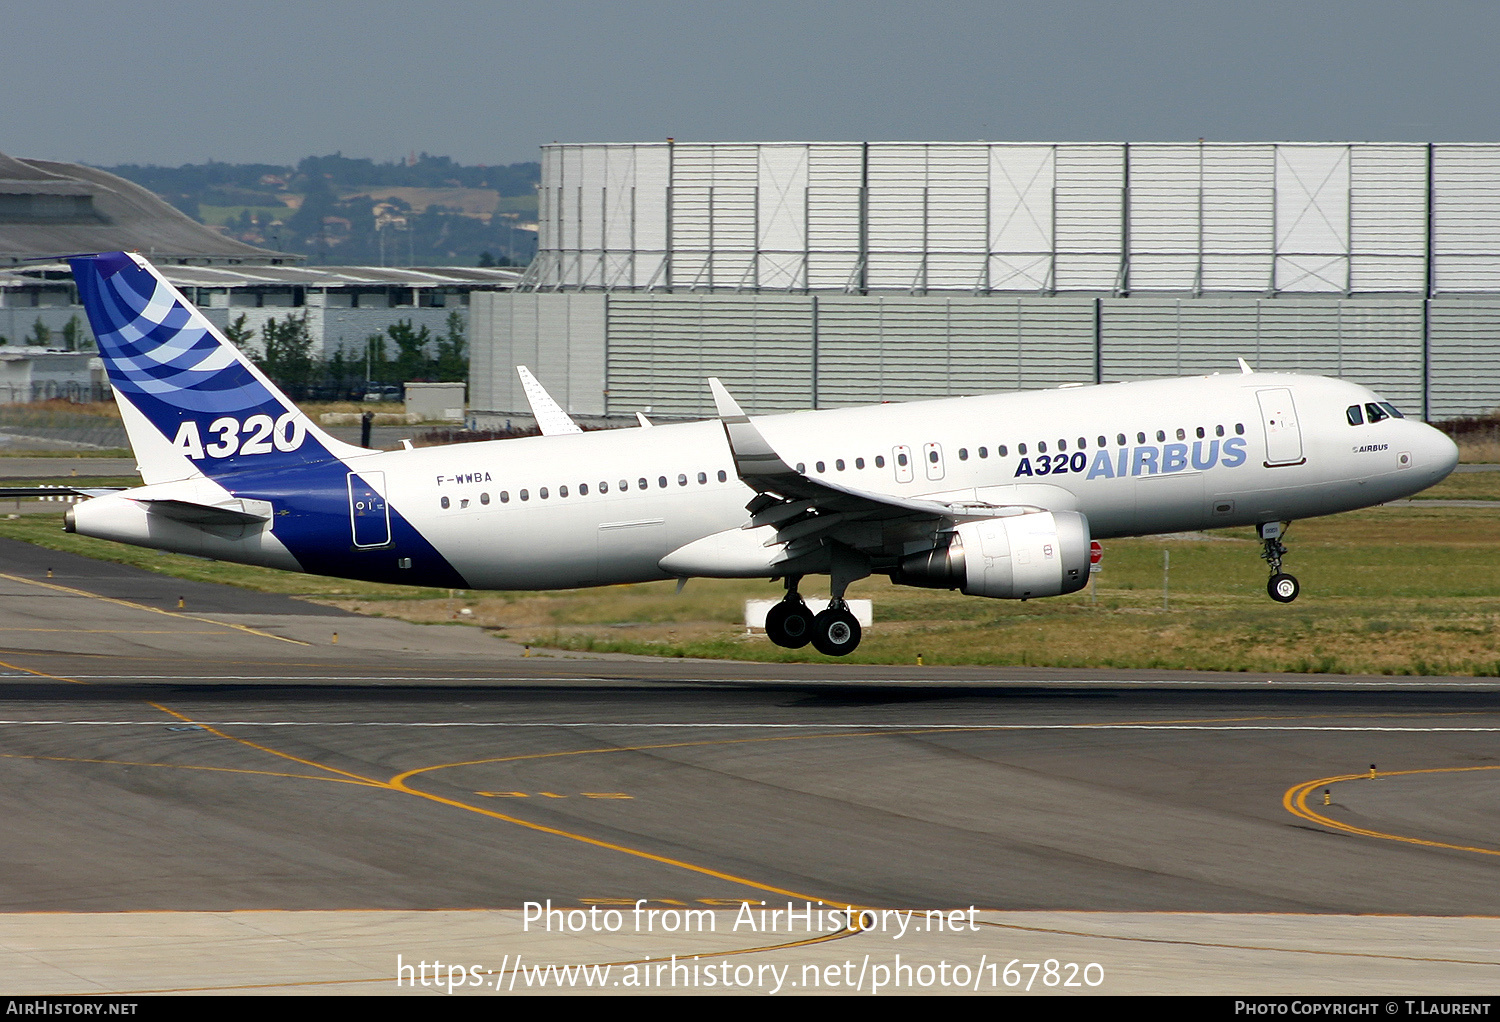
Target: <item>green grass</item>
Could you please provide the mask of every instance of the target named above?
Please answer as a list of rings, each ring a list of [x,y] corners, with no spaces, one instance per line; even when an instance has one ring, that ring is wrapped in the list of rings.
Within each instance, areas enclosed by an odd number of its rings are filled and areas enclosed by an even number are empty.
[[[11,519],[0,517],[0,537],[24,541],[45,548],[137,567],[186,580],[232,585],[256,591],[327,598],[356,597],[365,601],[400,600],[429,600],[446,595],[446,590],[381,584],[303,574],[168,553],[62,532],[62,514],[56,513],[30,513]]]
[[[881,577],[857,582],[848,595],[873,599],[875,623],[849,662],[995,665],[1196,669],[1243,672],[1500,675],[1500,509],[1413,506],[1375,509],[1292,524],[1286,568],[1303,582],[1303,595],[1294,605],[1275,604],[1264,593],[1267,572],[1251,529],[1227,530],[1189,538],[1106,540],[1103,567],[1091,592],[1025,602],[969,598],[953,592],[894,586]],[[62,533],[59,514],[37,513],[0,521],[0,535],[187,578],[310,597],[355,610],[416,621],[475,624],[518,642],[569,649],[786,662],[821,661],[812,649],[785,650],[743,632],[743,601],[780,596],[780,584],[754,580],[692,580],[680,596],[671,582],[540,593],[461,593],[322,578],[159,553]],[[1163,610],[1163,551],[1170,551],[1169,600]],[[825,580],[808,578],[805,593],[825,592]]]

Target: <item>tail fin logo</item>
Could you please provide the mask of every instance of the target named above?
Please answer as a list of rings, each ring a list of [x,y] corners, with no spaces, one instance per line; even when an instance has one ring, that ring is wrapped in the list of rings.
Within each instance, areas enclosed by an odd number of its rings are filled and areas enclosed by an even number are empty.
[[[74,261],[76,275],[89,310],[100,314],[95,324],[100,352],[110,362],[111,382],[125,393],[164,400],[171,405],[195,412],[229,413],[256,410],[274,398],[268,389],[254,376],[200,314],[180,301],[170,286],[122,254]],[[86,272],[79,273],[76,263],[91,263]]]
[[[248,469],[274,469],[323,462],[341,455],[364,453],[326,436],[158,272],[137,255],[110,253],[71,259],[74,276],[118,400],[136,414],[126,415],[126,426],[143,473],[158,479],[181,478],[183,472],[217,475]]]

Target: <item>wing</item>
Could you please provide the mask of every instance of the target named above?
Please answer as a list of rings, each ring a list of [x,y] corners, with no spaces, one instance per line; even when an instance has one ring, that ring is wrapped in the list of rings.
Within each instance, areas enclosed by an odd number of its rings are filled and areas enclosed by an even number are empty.
[[[879,571],[879,561],[896,559],[908,545],[929,539],[936,544],[938,535],[959,523],[1043,511],[1042,507],[1020,504],[998,505],[980,502],[957,503],[924,498],[907,498],[861,490],[810,477],[792,468],[783,460],[716,377],[708,379],[739,477],[759,494],[746,505],[751,517],[743,529],[774,528],[763,545],[785,545],[785,558],[794,560],[830,540],[866,555]]]

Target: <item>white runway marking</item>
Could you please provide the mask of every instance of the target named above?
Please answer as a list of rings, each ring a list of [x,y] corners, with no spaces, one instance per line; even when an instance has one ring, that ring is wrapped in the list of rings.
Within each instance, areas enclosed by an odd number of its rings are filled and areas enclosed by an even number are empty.
[[[1500,726],[1289,725],[1142,723],[1026,724],[963,724],[941,723],[872,724],[862,723],[650,722],[549,721],[545,722],[421,721],[310,721],[204,720],[195,718],[185,722],[125,720],[0,719],[0,726],[181,727],[185,725],[292,728],[301,727],[450,729],[467,728],[609,728],[632,729],[780,729],[886,731],[1050,731],[1077,730],[1316,732],[1391,733],[1477,733],[1500,732]]]

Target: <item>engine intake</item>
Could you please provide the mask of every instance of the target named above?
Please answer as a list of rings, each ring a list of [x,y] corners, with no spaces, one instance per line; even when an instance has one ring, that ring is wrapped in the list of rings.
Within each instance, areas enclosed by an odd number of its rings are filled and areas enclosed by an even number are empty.
[[[894,583],[935,588],[957,588],[967,595],[1006,599],[1025,599],[1077,592],[1088,583],[1090,560],[1090,533],[1086,516],[1077,512],[1039,512],[959,524],[949,535],[946,544],[903,559],[890,577]]]

